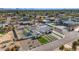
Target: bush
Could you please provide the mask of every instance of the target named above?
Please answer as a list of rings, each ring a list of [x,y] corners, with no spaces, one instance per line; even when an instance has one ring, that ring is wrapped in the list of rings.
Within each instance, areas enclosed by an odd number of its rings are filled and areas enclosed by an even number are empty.
[[[79,42],[79,38],[77,41]]]
[[[72,44],[72,49],[75,50],[76,50],[77,42],[78,41],[74,41]]]
[[[61,50],[65,49],[64,48],[64,45],[63,45],[58,48]]]

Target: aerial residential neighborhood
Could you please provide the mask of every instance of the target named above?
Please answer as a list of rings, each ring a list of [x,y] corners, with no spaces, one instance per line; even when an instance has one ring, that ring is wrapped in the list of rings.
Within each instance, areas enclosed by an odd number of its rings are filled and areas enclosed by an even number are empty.
[[[6,9],[2,8],[4,9],[0,9],[0,51],[79,51],[79,10],[77,9],[48,9],[44,10],[38,9],[40,10],[34,9],[35,10],[31,9]]]

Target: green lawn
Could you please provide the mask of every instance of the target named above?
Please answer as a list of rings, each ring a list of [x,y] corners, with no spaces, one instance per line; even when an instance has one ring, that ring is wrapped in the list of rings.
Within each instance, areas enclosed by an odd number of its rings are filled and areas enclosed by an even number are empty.
[[[45,44],[48,43],[47,39],[41,36],[38,38],[38,40],[41,44]]]

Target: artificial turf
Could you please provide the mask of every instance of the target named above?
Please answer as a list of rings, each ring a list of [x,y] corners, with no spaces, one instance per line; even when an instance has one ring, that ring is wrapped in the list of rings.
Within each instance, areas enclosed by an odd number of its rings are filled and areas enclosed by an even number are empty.
[[[38,39],[38,40],[41,44],[45,44],[48,43],[47,39],[43,38],[45,37],[40,36]]]

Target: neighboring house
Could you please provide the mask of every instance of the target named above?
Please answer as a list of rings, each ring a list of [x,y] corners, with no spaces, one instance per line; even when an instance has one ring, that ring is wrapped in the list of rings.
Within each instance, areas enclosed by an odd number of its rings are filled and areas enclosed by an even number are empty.
[[[29,30],[32,35],[29,35],[36,38],[39,37],[40,35],[43,35],[43,34],[48,34],[52,32],[51,27],[48,26],[46,25],[29,26]],[[27,34],[27,33],[26,33]],[[27,35],[26,36],[27,36]]]
[[[50,33],[51,31],[51,27],[50,27],[46,25],[41,25],[43,26],[40,26],[37,28],[39,32],[43,34]]]
[[[56,18],[54,22],[55,22],[56,25],[62,25],[63,24],[61,19],[60,18]]]
[[[30,21],[29,17],[25,16],[19,21],[20,26],[21,25],[27,25],[32,24],[32,21]]]
[[[5,27],[7,25],[9,24],[6,24],[4,21],[4,23],[0,22],[0,27]]]
[[[73,29],[77,26],[79,26],[79,22],[78,21],[77,22],[75,18],[75,20],[73,19],[68,19],[70,20],[63,21],[63,25],[65,25],[68,29],[69,30],[75,30]]]
[[[50,23],[52,21],[48,20],[43,20],[43,23]]]

